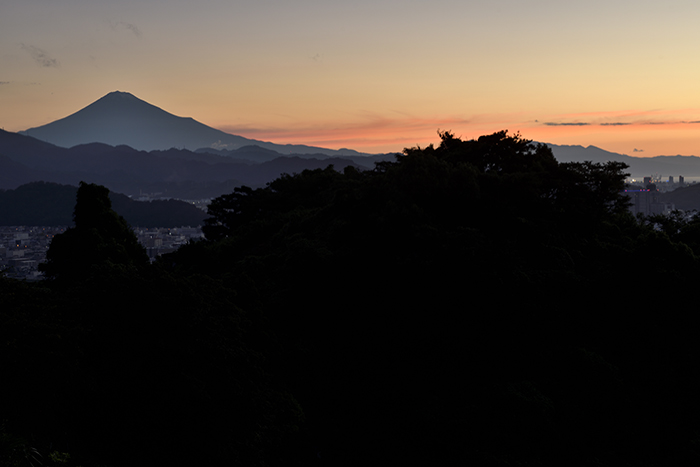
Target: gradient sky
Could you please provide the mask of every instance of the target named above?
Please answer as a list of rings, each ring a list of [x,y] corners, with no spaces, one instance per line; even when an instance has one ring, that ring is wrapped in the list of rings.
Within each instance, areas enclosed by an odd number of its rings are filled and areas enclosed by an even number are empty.
[[[368,152],[387,152],[438,141],[437,130],[449,130],[466,139],[504,129],[543,143],[591,145],[634,156],[700,155],[700,11],[699,1],[595,0],[574,3],[557,0],[353,0],[238,0],[2,0],[0,7],[0,128],[17,132],[65,117],[114,90],[126,91],[165,110],[235,134],[278,143],[301,143],[333,148],[347,147]]]

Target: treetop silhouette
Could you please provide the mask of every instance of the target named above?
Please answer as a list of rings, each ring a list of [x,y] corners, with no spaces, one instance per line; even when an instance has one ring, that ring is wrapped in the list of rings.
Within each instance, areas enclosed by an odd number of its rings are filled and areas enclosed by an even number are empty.
[[[50,279],[89,277],[95,270],[106,267],[137,268],[148,264],[148,256],[125,220],[112,209],[108,189],[99,185],[81,182],[77,193],[74,214],[75,226],[54,238],[47,253],[47,262],[40,264],[40,270]]]

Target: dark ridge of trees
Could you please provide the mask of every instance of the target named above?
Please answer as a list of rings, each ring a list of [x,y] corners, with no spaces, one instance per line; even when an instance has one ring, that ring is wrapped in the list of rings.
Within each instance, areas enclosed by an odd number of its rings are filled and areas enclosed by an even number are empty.
[[[184,199],[198,199],[214,197],[231,191],[234,187],[226,188],[232,183],[262,186],[282,173],[299,171],[305,168],[320,168],[332,163],[341,168],[345,166],[366,163],[372,164],[372,158],[364,158],[354,151],[348,151],[354,156],[329,158],[321,154],[309,154],[302,158],[293,154],[286,158],[278,153],[276,158],[269,158],[275,153],[259,148],[241,148],[233,153],[226,151],[221,155],[172,148],[165,151],[139,151],[125,145],[113,146],[102,143],[81,144],[70,148],[59,147],[30,137],[0,130],[0,188],[13,189],[25,183],[39,180],[76,185],[82,180],[103,185],[114,191],[134,195],[147,190],[167,193],[168,197]]]
[[[0,221],[4,225],[44,225],[55,226],[72,224],[72,215],[75,204],[77,187],[45,182],[31,182],[12,190],[0,190]]]
[[[72,225],[76,193],[78,188],[74,186],[45,182],[33,182],[21,186],[13,190],[0,190],[0,225]],[[135,201],[122,194],[110,193],[110,199],[118,210],[131,225],[145,227],[172,227],[185,225],[196,226],[201,225],[206,216],[204,212],[192,205],[180,200],[158,200],[146,202]]]
[[[0,342],[6,343],[0,361],[11,384],[0,385],[0,459],[21,452],[3,447],[4,438],[43,451],[71,452],[73,465],[541,465],[697,465],[700,425],[698,319],[689,294],[698,278],[697,222],[680,217],[636,219],[626,212],[624,164],[556,163],[549,149],[503,131],[466,142],[445,131],[438,147],[414,148],[370,171],[319,169],[279,177],[264,188],[239,187],[211,203],[205,241],[191,243],[151,265],[138,266],[140,254],[127,248],[128,238],[104,234],[94,242],[98,251],[125,253],[72,261],[78,246],[65,242],[54,247],[72,254],[51,256],[57,271],[79,269],[69,280],[30,284],[1,279]],[[101,187],[87,185],[75,208],[77,231],[118,222]],[[677,291],[677,299],[669,303],[668,291]]]

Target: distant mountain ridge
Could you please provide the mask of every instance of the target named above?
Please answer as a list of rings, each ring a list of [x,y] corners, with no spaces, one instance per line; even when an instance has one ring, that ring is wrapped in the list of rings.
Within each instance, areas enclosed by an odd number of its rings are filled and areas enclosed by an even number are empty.
[[[606,151],[595,146],[584,147],[579,145],[558,145],[545,143],[553,152],[559,162],[589,161],[603,163],[607,161],[617,161],[626,163],[630,166],[628,170],[633,178],[640,179],[644,177],[657,174],[665,177],[672,176],[676,178],[680,175],[687,177],[700,177],[700,157],[694,156],[671,156],[637,157]]]
[[[254,145],[275,151],[280,154],[323,154],[328,156],[347,155],[362,155],[358,151],[347,149],[334,150],[303,145],[277,144],[250,139],[217,130],[188,117],[176,116],[127,92],[113,91],[73,114],[45,125],[28,129],[19,133],[66,148],[78,145],[98,142],[114,146],[127,145],[135,149],[149,151],[176,148],[194,150],[201,148],[215,148],[238,149],[245,146]]]
[[[81,181],[103,184],[113,191],[137,195],[141,192],[165,192],[166,196],[184,199],[198,199],[216,196],[231,191],[234,185],[262,186],[282,174],[300,172],[306,169],[323,168],[332,163],[339,171],[350,164],[361,169],[373,169],[376,162],[394,159],[394,154],[367,156],[360,155],[331,157],[320,153],[284,155],[273,150],[255,145],[246,145],[236,149],[203,148],[193,151],[172,148],[167,150],[140,151],[126,145],[114,146],[102,143],[83,144],[67,148],[38,140],[32,137],[0,130],[0,189],[13,189],[25,183],[40,181],[76,185]],[[632,177],[637,179],[654,174],[690,177],[700,177],[700,158],[693,156],[662,156],[647,158],[632,157],[606,151],[596,147],[548,145],[560,162],[583,161],[603,162],[613,160],[628,163]]]
[[[72,185],[76,185],[81,181],[103,185],[113,191],[137,196],[141,193],[161,192],[163,197],[186,199],[199,199],[215,197],[232,191],[234,187],[242,185],[263,186],[286,172],[290,174],[309,169],[325,168],[332,163],[338,171],[350,165],[360,169],[372,169],[375,161],[394,157],[390,155],[377,156],[331,157],[320,154],[312,156],[285,156],[270,150],[263,150],[256,146],[247,146],[234,151],[228,151],[226,156],[213,153],[173,149],[162,151],[139,151],[126,145],[112,146],[101,143],[93,143],[64,148],[23,135],[0,130],[0,189],[13,189],[30,182],[41,181]]]

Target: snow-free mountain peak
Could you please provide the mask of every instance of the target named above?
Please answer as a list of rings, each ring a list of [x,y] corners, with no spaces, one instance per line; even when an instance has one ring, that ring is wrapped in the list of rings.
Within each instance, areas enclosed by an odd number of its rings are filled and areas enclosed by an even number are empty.
[[[140,150],[166,150],[174,147],[193,150],[212,147],[231,149],[236,149],[248,145],[256,145],[285,154],[311,154],[340,155],[339,151],[300,145],[281,145],[249,139],[212,128],[193,119],[174,115],[127,92],[115,91],[109,93],[73,114],[45,125],[27,130],[20,133],[63,147],[71,147],[77,145],[98,142],[114,146],[127,145]],[[348,155],[358,155],[355,151],[345,150],[341,153]]]

